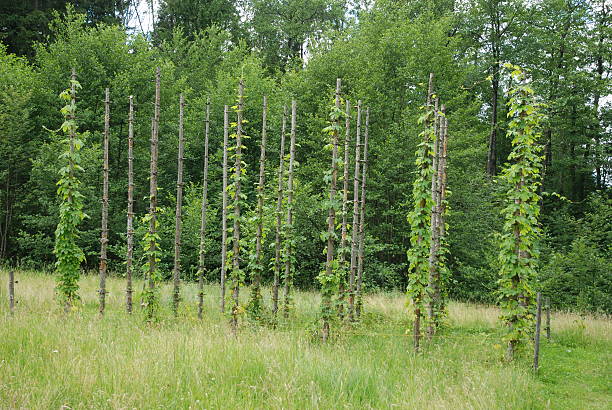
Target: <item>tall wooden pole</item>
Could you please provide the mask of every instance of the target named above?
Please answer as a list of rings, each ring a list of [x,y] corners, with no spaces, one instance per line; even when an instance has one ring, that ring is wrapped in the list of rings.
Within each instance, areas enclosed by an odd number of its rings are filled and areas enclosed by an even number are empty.
[[[420,348],[421,328],[421,318],[423,314],[420,303],[415,303],[414,312],[413,337],[414,343],[414,349],[418,352]],[[426,105],[428,110],[432,109],[433,87],[433,73],[430,72]],[[417,246],[420,247],[424,239],[423,235],[419,233],[417,240]],[[421,199],[419,206],[421,209],[425,208],[425,201]],[[427,129],[432,126],[431,119],[424,125]],[[419,294],[416,298],[419,300],[423,300],[423,294]],[[414,275],[421,275],[421,272],[415,272]],[[426,226],[420,226],[421,229],[426,229]],[[425,138],[429,138],[426,135]]]
[[[438,109],[439,101],[436,97],[434,105],[434,130],[433,153],[431,184],[431,194],[433,200],[431,214],[431,238],[429,259],[428,298],[428,322],[427,333],[428,339],[432,338],[435,332],[436,318],[436,305],[434,299],[434,295],[437,286],[436,277],[438,270],[439,235],[440,203],[439,177],[440,173],[438,167],[440,162],[440,152],[441,140],[443,137],[442,128],[440,122],[442,120],[438,114]]]
[[[363,303],[362,287],[363,279],[365,243],[365,216],[366,194],[367,159],[368,147],[369,125],[369,108],[366,108],[366,115],[365,123],[364,146],[362,168],[361,191],[360,205],[359,228],[359,245],[358,252],[357,275],[356,300],[356,317],[359,318],[361,314]]]
[[[296,100],[294,99],[291,106],[291,122],[290,145],[290,155],[288,173],[287,196],[287,215],[285,231],[286,235],[285,240],[285,260],[284,305],[284,318],[288,317],[291,303],[290,296],[293,284],[293,262],[292,258],[293,250],[293,243],[292,245],[294,231],[293,228],[293,201],[294,191],[293,184],[295,156],[297,104]]]
[[[133,267],[134,233],[133,223],[134,215],[133,208],[134,186],[134,174],[133,165],[134,155],[133,151],[134,139],[134,132],[133,125],[134,119],[133,100],[133,96],[129,95],[129,102],[128,131],[128,193],[127,216],[127,244],[126,267],[126,309],[128,313],[132,313],[133,304],[132,300],[133,292],[133,285],[132,281]]]
[[[439,199],[437,217],[437,252],[439,253],[441,249],[441,244],[446,242],[446,223],[447,165],[448,129],[448,119],[446,116],[446,107],[443,103],[441,107],[442,115],[440,118],[440,125],[441,145],[439,148],[441,151],[438,164],[438,183]],[[436,326],[440,320],[440,316],[445,308],[445,302],[442,297],[442,283],[439,268],[435,273],[434,279],[435,287],[433,295],[433,299],[437,310],[436,316],[434,317]]]
[[[182,220],[183,177],[184,149],[184,97],[181,93],[179,105],[179,134],[177,168],[177,185],[176,199],[175,222],[174,260],[173,277],[173,312],[176,317],[178,314],[178,309],[180,301],[180,258],[181,242]]]
[[[281,260],[281,243],[282,221],[282,209],[284,181],[284,159],[287,107],[285,104],[283,111],[279,157],[278,180],[276,213],[275,234],[275,257],[274,274],[272,294],[272,311],[275,316],[278,311],[279,287],[280,280]]]
[[[257,186],[257,219],[258,217],[256,232],[256,267],[253,272],[251,302],[258,314],[262,307],[261,284],[261,279],[263,268],[263,252],[262,248],[263,232],[263,215],[264,195],[265,173],[266,145],[267,110],[268,108],[266,95],[263,100],[262,129],[260,151],[260,157],[259,182]]]
[[[242,132],[244,101],[244,83],[242,78],[239,83],[239,96],[237,112],[236,144],[234,169],[235,173],[234,180],[234,200],[233,233],[232,266],[232,294],[233,302],[231,326],[232,324],[232,331],[235,335],[237,331],[239,309],[240,303],[239,304],[240,276],[240,226],[241,209],[240,205],[241,195],[242,163]]]
[[[99,314],[103,315],[105,310],[106,294],[107,258],[108,232],[109,178],[109,150],[110,106],[110,95],[109,88],[105,88],[105,110],[104,125],[103,148],[104,155],[103,172],[102,218],[101,225],[101,245],[99,271],[100,278],[99,301]]]
[[[202,320],[203,314],[204,280],[205,272],[205,242],[207,218],[208,191],[207,189],[209,153],[208,155],[210,120],[210,98],[207,98],[206,107],[205,128],[204,151],[204,161],[203,182],[202,197],[200,234],[199,255],[198,278],[198,318]]]
[[[223,156],[222,173],[223,171],[222,196],[222,233],[221,256],[221,276],[220,280],[221,284],[220,290],[221,292],[220,309],[223,314],[225,311],[225,298],[226,284],[227,262],[227,218],[228,196],[227,188],[228,184],[228,149],[229,127],[229,109],[228,105],[224,105],[224,123]]]
[[[151,143],[150,181],[149,208],[150,219],[149,224],[149,234],[151,238],[149,241],[148,274],[148,284],[150,291],[155,288],[156,277],[155,273],[156,269],[156,242],[155,238],[157,229],[157,193],[158,139],[160,112],[160,88],[161,72],[159,66],[156,70],[154,114],[153,121]]]
[[[551,336],[551,326],[550,307],[551,309],[550,302],[550,298],[546,296],[545,300],[546,316],[546,329],[545,327],[546,332],[546,336],[547,340],[550,340]]]
[[[341,318],[344,315],[346,286],[347,284],[346,260],[347,254],[347,241],[348,229],[347,225],[348,204],[349,164],[350,130],[350,103],[347,98],[345,108],[345,129],[344,152],[343,175],[343,185],[342,212],[341,235],[341,240],[339,248],[340,251],[339,256],[342,273],[342,277],[339,284],[339,314]]]
[[[361,126],[361,100],[359,100],[357,106],[356,142],[355,145],[355,165],[353,183],[353,206],[352,227],[351,250],[351,256],[349,276],[349,298],[348,315],[350,321],[354,320],[355,308],[356,277],[358,246],[359,218],[359,188],[360,156],[361,140],[360,142]]]
[[[327,245],[326,268],[325,275],[330,279],[333,275],[334,245],[335,245],[334,236],[336,214],[334,206],[330,206],[328,213],[328,234]],[[329,197],[330,202],[334,201],[336,197],[337,173],[338,144],[339,140],[339,121],[336,119],[336,131],[333,132],[331,172],[331,179]],[[331,295],[322,294],[323,313],[322,318],[322,336],[323,342],[326,342],[330,334],[330,324],[332,304]],[[341,81],[338,77],[336,85],[335,106],[338,112],[340,109],[340,97]]]

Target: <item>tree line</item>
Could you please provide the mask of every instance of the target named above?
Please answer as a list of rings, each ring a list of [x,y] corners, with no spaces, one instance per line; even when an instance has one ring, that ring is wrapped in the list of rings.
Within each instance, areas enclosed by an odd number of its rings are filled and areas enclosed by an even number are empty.
[[[316,33],[286,23],[280,30],[303,30],[293,43],[308,44],[307,63],[303,51],[286,58],[278,45],[261,34],[258,47],[238,31],[214,21],[197,26],[176,21],[150,39],[126,34],[125,26],[94,22],[77,11],[60,9],[52,21],[50,41],[31,45],[28,61],[2,50],[1,126],[2,134],[0,253],[5,262],[38,268],[53,264],[53,239],[60,205],[55,196],[61,138],[51,136],[43,127],[55,129],[64,121],[56,100],[74,66],[82,88],[77,99],[80,128],[92,132],[79,153],[82,162],[100,165],[86,168],[81,176],[84,207],[87,211],[79,240],[86,268],[97,268],[102,227],[105,88],[111,89],[110,112],[129,113],[129,95],[133,95],[133,168],[142,170],[150,155],[144,136],[150,131],[155,89],[152,72],[161,67],[160,99],[176,103],[160,107],[158,222],[160,234],[159,272],[162,279],[171,279],[174,268],[174,234],[177,199],[179,94],[184,93],[184,198],[180,261],[185,280],[198,280],[199,269],[210,282],[220,276],[220,253],[200,253],[204,143],[206,98],[210,98],[210,164],[207,192],[222,192],[223,105],[235,99],[236,79],[242,77],[249,89],[246,101],[263,101],[264,95],[277,97],[269,101],[268,129],[281,129],[284,104],[295,97],[300,108],[293,188],[294,286],[312,287],[327,261],[321,253],[322,222],[329,210],[321,206],[329,192],[324,170],[329,169],[327,122],[331,105],[321,96],[334,94],[329,85],[342,78],[345,99],[369,106],[373,115],[368,128],[374,140],[368,153],[368,197],[365,218],[363,287],[367,289],[407,288],[411,231],[406,222],[416,170],[411,159],[420,141],[418,120],[429,73],[436,72],[436,92],[444,102],[453,133],[449,140],[448,201],[447,261],[450,297],[493,302],[500,265],[497,256],[503,205],[495,179],[512,151],[507,91],[514,83],[502,74],[504,61],[514,62],[530,70],[532,88],[545,104],[542,139],[544,157],[540,219],[543,239],[537,243],[540,260],[533,285],[548,292],[558,307],[610,312],[609,248],[610,230],[609,167],[609,7],[603,2],[537,2],[477,1],[461,9],[445,2],[401,3],[381,1],[369,8],[344,10],[337,25],[315,25]],[[127,206],[129,116],[109,116],[108,271],[123,272],[127,246],[124,214]],[[247,164],[259,163],[264,109],[261,104],[246,104],[247,138],[243,155]],[[133,175],[134,240],[139,243],[149,230],[140,218],[147,213],[148,177],[141,172]],[[221,226],[222,197],[210,194],[205,214],[211,226]],[[267,197],[262,208],[262,237],[275,231],[275,207]],[[263,247],[262,283],[274,284],[276,267],[266,266],[277,250]],[[266,148],[266,170],[276,168],[281,148],[279,138],[270,138]],[[258,173],[248,172],[242,189],[250,204],[256,204]],[[220,232],[211,233],[202,246],[220,250],[222,241]],[[135,275],[146,258],[142,247],[134,247],[133,266]],[[278,172],[265,171],[263,180],[278,187]],[[258,219],[257,207],[250,206],[253,219]]]

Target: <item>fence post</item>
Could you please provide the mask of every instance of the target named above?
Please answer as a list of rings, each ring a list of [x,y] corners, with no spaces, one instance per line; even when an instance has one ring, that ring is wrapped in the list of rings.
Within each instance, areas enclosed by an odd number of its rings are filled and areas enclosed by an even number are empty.
[[[550,340],[551,335],[550,318],[550,298],[546,296],[545,300],[546,318],[546,328],[545,326],[547,340]]]
[[[10,313],[13,314],[14,312],[14,306],[15,302],[14,293],[14,285],[15,281],[14,280],[14,271],[10,269],[9,274],[9,286],[8,284],[9,290],[9,303]]]
[[[540,339],[541,317],[541,294],[539,291],[537,294],[537,303],[536,324],[535,335],[534,358],[534,364],[533,362],[534,371],[538,371],[539,359],[539,349]]]

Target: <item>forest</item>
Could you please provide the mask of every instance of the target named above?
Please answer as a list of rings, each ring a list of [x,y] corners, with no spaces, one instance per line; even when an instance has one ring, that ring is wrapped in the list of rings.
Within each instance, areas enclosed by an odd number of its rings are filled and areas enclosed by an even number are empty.
[[[411,0],[159,0],[30,0],[0,4],[0,274],[2,289],[0,358],[9,360],[9,371],[0,378],[0,399],[10,407],[205,407],[290,408],[349,407],[604,408],[612,402],[605,366],[612,350],[612,81],[612,6],[605,0]],[[365,361],[382,361],[398,356],[427,387],[392,390],[401,383],[401,362],[380,373]],[[73,362],[90,359],[98,366],[83,392],[77,386],[87,375]],[[149,376],[162,380],[168,391],[146,389]],[[573,372],[583,372],[593,389],[582,391]],[[540,326],[542,331],[542,373],[537,373]],[[53,383],[52,373],[65,370],[63,380]],[[117,356],[106,350],[116,342]],[[511,377],[516,388],[504,391]],[[445,365],[454,376],[438,372]]]

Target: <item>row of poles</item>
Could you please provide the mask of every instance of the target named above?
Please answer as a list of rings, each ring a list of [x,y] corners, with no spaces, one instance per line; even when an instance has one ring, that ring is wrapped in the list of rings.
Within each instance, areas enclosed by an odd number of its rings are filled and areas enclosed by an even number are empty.
[[[242,165],[244,96],[244,82],[239,80],[235,132],[234,167],[233,206],[230,206],[228,187],[229,138],[230,134],[229,106],[224,107],[221,267],[220,280],[221,284],[220,309],[225,313],[227,273],[230,267],[232,310],[232,328],[236,328],[238,315],[240,279],[231,277],[232,272],[240,271],[240,209]],[[290,240],[281,258],[281,240],[283,235],[291,235],[293,220],[294,173],[297,119],[297,104],[295,100],[291,102],[289,159],[285,191],[285,145],[288,111],[284,106],[281,129],[275,226],[275,257],[272,293],[272,312],[275,316],[279,309],[279,291],[283,277],[284,316],[288,318],[293,277],[292,245]],[[361,142],[362,104],[358,100],[357,113],[353,194],[353,212],[350,265],[348,276],[348,289],[340,288],[340,298],[348,292],[348,316],[350,320],[360,316],[362,305],[361,297],[363,277],[364,230],[369,116],[369,109],[365,109],[365,136]],[[106,298],[109,186],[110,93],[108,87],[105,91],[105,105],[103,147],[104,151],[100,264],[99,313],[104,314]],[[134,200],[134,101],[130,95],[128,122],[128,201],[127,208],[126,309],[129,314],[133,309]],[[176,316],[180,300],[180,263],[183,186],[184,134],[184,98],[181,93],[179,103],[178,152],[173,278],[172,308]],[[155,97],[150,139],[149,235],[153,239],[157,233],[157,180],[159,147],[160,97],[160,71],[158,67],[155,79]],[[203,295],[205,264],[205,239],[207,223],[210,115],[210,98],[206,103],[204,138],[204,163],[198,270],[198,317],[203,317]],[[256,232],[255,258],[258,266],[263,266],[263,229],[262,225],[264,196],[268,100],[264,95],[260,150],[260,163],[256,213],[259,220]],[[347,99],[344,150],[344,184],[343,189],[341,249],[345,249],[348,229],[349,160],[351,129],[351,104]],[[146,286],[154,290],[156,264],[155,241],[151,240],[148,259],[148,272],[145,276]],[[255,269],[252,273],[252,300],[261,300],[261,270]],[[227,212],[232,207],[234,213],[231,246],[232,261],[228,261],[228,217]],[[286,198],[286,222],[287,232],[283,231],[282,210]]]

